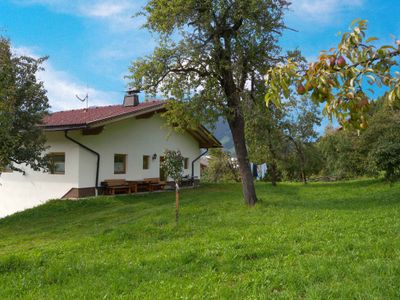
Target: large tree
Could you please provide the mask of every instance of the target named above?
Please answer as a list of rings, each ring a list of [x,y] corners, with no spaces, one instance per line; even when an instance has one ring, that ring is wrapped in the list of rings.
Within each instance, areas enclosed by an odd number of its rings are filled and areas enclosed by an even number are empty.
[[[319,126],[321,121],[320,113],[316,104],[306,97],[302,97],[299,99],[293,99],[286,104],[286,110],[288,111],[282,123],[285,138],[289,141],[289,148],[294,155],[299,171],[301,178],[304,183],[307,183],[307,171],[315,160],[312,156],[316,154],[313,148],[313,143],[317,139],[318,135],[315,129],[315,126]]]
[[[245,136],[245,120],[243,112],[243,104],[250,100],[253,83],[262,81],[269,67],[276,62],[280,49],[277,44],[277,39],[284,29],[283,14],[289,3],[283,0],[150,0],[144,8],[143,14],[146,18],[145,27],[159,37],[159,45],[152,55],[138,60],[131,67],[132,86],[153,94],[160,92],[178,101],[185,102],[187,106],[178,105],[175,112],[183,118],[172,118],[172,125],[177,126],[185,117],[181,110],[187,111],[191,121],[200,120],[202,116],[222,116],[227,120],[232,134],[242,180],[244,197],[247,204],[253,206],[256,202],[256,195],[247,152]]]
[[[361,135],[361,144],[362,152],[369,168],[372,173],[383,171],[387,180],[391,181],[400,180],[400,111],[399,106],[400,100],[394,105],[385,105],[387,98],[385,97],[379,101],[382,105],[372,116],[370,119],[369,126]]]
[[[45,149],[45,138],[38,126],[41,122],[48,109],[48,101],[45,90],[42,83],[36,79],[36,74],[45,58],[37,59],[25,56],[16,56],[12,54],[10,47],[10,42],[6,39],[0,37],[0,170],[6,166],[15,170],[20,170],[17,165],[25,164],[36,170],[46,166],[46,161],[42,154]]]
[[[324,135],[318,142],[318,146],[324,158],[325,164],[322,171],[326,175],[332,175],[339,178],[348,178],[369,175],[379,175],[380,172],[384,172],[388,180],[393,181],[400,178],[400,114],[400,99],[394,100],[388,98],[387,94],[370,103],[369,117],[369,126],[365,130],[359,131],[327,128]]]
[[[336,129],[331,126],[326,128],[324,133],[318,142],[317,146],[323,156],[324,162],[322,170],[322,174],[326,176],[333,176],[339,179],[346,179],[364,175],[367,173],[366,164],[366,156],[364,153],[363,155],[361,139],[357,131],[350,130]]]
[[[284,134],[283,121],[286,113],[286,109],[280,109],[271,103],[270,103],[267,108],[261,96],[261,101],[255,101],[248,106],[246,110],[246,134],[249,156],[252,162],[259,164],[266,163],[268,168],[268,176],[273,186],[276,186],[278,179],[278,164],[283,158],[282,154],[287,142]]]

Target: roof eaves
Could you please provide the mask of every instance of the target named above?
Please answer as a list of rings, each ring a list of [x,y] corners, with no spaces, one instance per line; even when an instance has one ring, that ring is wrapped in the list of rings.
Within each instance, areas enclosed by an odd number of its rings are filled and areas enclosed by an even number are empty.
[[[86,124],[69,124],[67,125],[53,125],[47,126],[49,125],[39,126],[45,131],[58,131],[73,130],[84,129],[88,127]]]
[[[96,126],[118,121],[134,116],[138,116],[149,112],[156,111],[163,107],[166,103],[162,103],[148,107],[144,107],[140,109],[121,114],[109,117],[98,119],[87,123],[88,126],[91,126],[96,125]]]
[[[201,148],[221,148],[223,147],[219,140],[214,137],[204,126],[200,125],[197,129],[188,129],[188,131],[194,138],[198,140]]]
[[[202,125],[200,125],[201,129],[206,132],[205,133],[205,134],[214,141],[216,146],[213,148],[222,148],[223,146],[219,140],[204,126]]]

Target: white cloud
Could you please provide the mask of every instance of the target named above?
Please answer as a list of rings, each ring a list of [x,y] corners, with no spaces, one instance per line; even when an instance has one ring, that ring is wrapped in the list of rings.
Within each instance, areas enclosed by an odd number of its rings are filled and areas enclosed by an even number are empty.
[[[82,10],[83,14],[91,17],[98,17],[102,18],[113,17],[113,16],[122,14],[125,10],[130,8],[128,7],[127,7],[123,4],[107,3],[103,3],[99,2],[101,3],[95,3],[92,5],[85,6],[81,7],[81,12]]]
[[[76,94],[83,98],[86,93],[89,95],[89,106],[97,106],[108,105],[113,100],[117,100],[121,97],[117,93],[113,93],[99,90],[92,87],[88,87],[81,83],[76,81],[65,72],[56,70],[48,62],[45,66],[45,71],[39,73],[38,78],[44,82],[45,87],[48,91],[47,96],[48,96],[52,111],[64,110],[80,108],[84,108],[86,104],[79,101],[76,97]]]
[[[52,10],[63,13],[94,19],[98,19],[105,23],[114,31],[125,31],[140,27],[142,23],[141,19],[134,20],[132,17],[145,3],[141,0],[139,1],[123,0],[116,1],[112,0],[14,0],[14,2],[23,5],[42,5],[47,7]]]
[[[363,6],[363,0],[354,0],[350,1],[346,0],[294,0],[291,6],[292,14],[305,20],[325,22],[328,22],[338,15],[352,9]]]
[[[82,108],[86,107],[86,103],[80,102],[75,96],[79,94],[82,98],[87,92],[89,96],[89,106],[97,106],[113,104],[112,101],[120,101],[121,95],[116,92],[109,92],[96,89],[92,87],[89,87],[77,80],[65,72],[57,69],[52,66],[51,62],[46,61],[43,66],[46,70],[38,72],[37,76],[39,80],[43,81],[45,86],[51,107],[51,111],[65,110]],[[39,57],[32,48],[26,47],[13,48],[13,52],[18,55],[27,55],[33,57]]]
[[[157,41],[150,36],[152,35],[145,33],[141,32],[138,34],[137,32],[133,32],[128,38],[114,39],[110,39],[102,48],[98,49],[96,55],[95,53],[96,58],[102,59],[107,61],[114,60],[124,60],[128,59],[130,60],[135,57],[139,57],[147,55],[152,52],[157,45]]]

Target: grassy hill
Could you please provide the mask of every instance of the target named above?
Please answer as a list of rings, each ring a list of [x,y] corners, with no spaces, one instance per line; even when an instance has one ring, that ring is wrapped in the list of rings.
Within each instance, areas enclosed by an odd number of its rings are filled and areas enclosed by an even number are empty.
[[[181,223],[176,228],[174,220],[174,193],[99,198],[82,201],[53,201],[40,207],[0,220],[0,299],[26,298],[31,299],[96,299],[125,298],[129,299],[214,298],[239,299],[274,298],[289,299],[293,298],[400,299],[400,184],[391,187],[381,181],[367,180],[341,183],[317,184],[283,184],[274,189],[269,184],[258,184],[257,188],[261,201],[255,208],[249,209],[242,204],[240,185],[234,184],[206,185],[198,189],[182,191]]]

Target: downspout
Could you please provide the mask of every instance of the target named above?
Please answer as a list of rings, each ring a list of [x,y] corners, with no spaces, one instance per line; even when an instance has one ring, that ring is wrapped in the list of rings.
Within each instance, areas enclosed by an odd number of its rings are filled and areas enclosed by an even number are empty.
[[[194,183],[194,163],[198,160],[203,156],[208,153],[209,149],[206,149],[206,151],[202,153],[196,158],[192,161],[192,168],[191,172],[192,173],[191,175],[193,176],[191,176]]]
[[[98,196],[98,192],[99,184],[98,186],[99,174],[100,158],[100,154],[92,149],[82,144],[69,136],[68,135],[68,130],[65,130],[64,133],[65,133],[65,137],[69,140],[97,156],[96,176],[95,187],[95,196]]]

